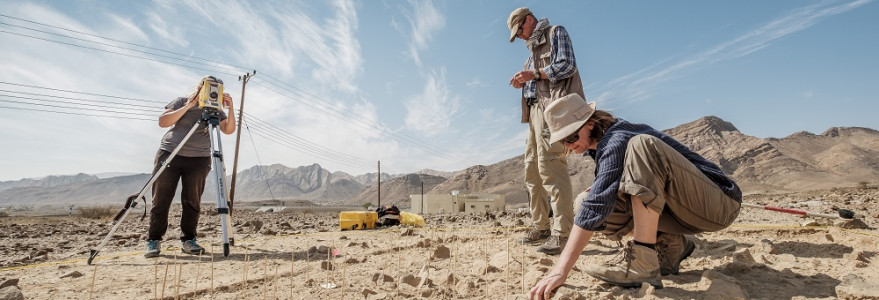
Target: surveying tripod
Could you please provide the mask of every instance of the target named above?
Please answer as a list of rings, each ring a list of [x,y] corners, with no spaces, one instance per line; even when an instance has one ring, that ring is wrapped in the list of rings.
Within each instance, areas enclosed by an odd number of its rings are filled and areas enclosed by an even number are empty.
[[[146,185],[142,188],[138,194],[129,197],[124,207],[114,218],[115,223],[109,232],[95,248],[91,249],[88,261],[89,265],[107,243],[126,217],[133,209],[137,205],[138,199],[142,199],[147,190],[151,188],[157,179],[170,164],[179,151],[202,123],[206,123],[211,143],[212,168],[217,184],[217,212],[220,217],[224,258],[230,254],[230,246],[234,246],[234,239],[232,235],[227,197],[225,169],[223,158],[219,127],[220,119],[220,109],[205,106],[202,110],[202,119],[195,123],[179,144],[165,160],[160,167],[152,176]]]

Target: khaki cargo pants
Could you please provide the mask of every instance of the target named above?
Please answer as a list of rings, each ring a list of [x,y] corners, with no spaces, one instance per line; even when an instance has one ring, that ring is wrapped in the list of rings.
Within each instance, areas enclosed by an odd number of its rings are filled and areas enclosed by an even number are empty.
[[[567,237],[572,227],[574,214],[571,182],[567,167],[564,146],[560,143],[548,144],[548,137],[542,136],[545,130],[548,134],[543,114],[543,108],[539,105],[531,107],[529,130],[524,159],[525,173],[524,181],[530,196],[530,207],[532,218],[532,225],[541,230],[552,229],[552,236]],[[553,212],[553,217],[549,218],[550,205]]]
[[[606,220],[606,228],[602,231],[610,240],[619,240],[633,230],[634,222],[630,199],[630,195],[639,196],[647,207],[660,213],[658,231],[676,234],[690,234],[717,231],[728,227],[738,216],[741,204],[723,193],[721,189],[682,155],[658,138],[648,135],[637,135],[629,141],[625,155],[624,170],[620,182],[617,199],[613,211]],[[578,211],[582,203],[576,203]],[[578,202],[583,200],[578,196]]]

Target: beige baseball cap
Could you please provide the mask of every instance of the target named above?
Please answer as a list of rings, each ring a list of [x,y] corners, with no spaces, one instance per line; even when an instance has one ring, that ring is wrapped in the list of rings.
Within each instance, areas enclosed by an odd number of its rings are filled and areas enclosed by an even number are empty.
[[[508,26],[511,31],[510,42],[512,43],[514,40],[521,24],[523,19],[527,16],[531,14],[530,10],[526,7],[520,7],[513,11],[510,15],[507,22]]]
[[[545,121],[550,129],[550,143],[554,143],[559,141],[578,130],[592,115],[596,108],[596,102],[587,103],[578,93],[572,93],[556,100],[547,105],[544,114]]]

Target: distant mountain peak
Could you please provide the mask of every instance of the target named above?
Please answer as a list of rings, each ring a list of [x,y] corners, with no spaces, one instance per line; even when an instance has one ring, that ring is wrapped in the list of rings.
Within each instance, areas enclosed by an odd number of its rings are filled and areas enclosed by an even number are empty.
[[[707,116],[690,123],[695,127],[704,127],[712,131],[719,132],[730,131],[737,132],[739,131],[733,124],[715,116]]]
[[[832,127],[827,130],[821,134],[822,136],[833,137],[851,136],[852,135],[858,133],[879,134],[879,131],[874,130],[869,128],[859,127]]]

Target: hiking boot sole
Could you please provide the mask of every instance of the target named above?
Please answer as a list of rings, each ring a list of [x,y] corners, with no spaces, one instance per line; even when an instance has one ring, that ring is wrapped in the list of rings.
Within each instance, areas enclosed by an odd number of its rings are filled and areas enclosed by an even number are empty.
[[[694,252],[695,248],[695,243],[690,240],[686,240],[687,242],[682,256],[675,263],[672,268],[660,268],[660,272],[662,276],[671,275],[679,275],[680,264],[683,260],[687,258]]]
[[[204,249],[196,250],[191,250],[189,251],[181,249],[182,252],[186,254],[195,255],[201,255],[205,253],[205,251]]]
[[[548,238],[549,237],[541,239],[530,241],[532,240],[517,240],[515,241],[519,244],[522,244],[539,245],[545,242]]]
[[[554,249],[550,249],[539,247],[537,249],[538,253],[539,252],[550,255],[557,255],[561,253],[563,249],[561,248]]]
[[[160,252],[156,251],[158,252],[146,252],[144,255],[145,258],[152,258],[160,256]]]
[[[643,282],[646,282],[652,286],[657,289],[661,289],[664,287],[660,277],[653,279],[640,281],[626,282],[621,282],[615,281],[598,274],[593,274],[586,272],[591,276],[611,284],[620,286],[626,288],[634,288],[641,287]]]

